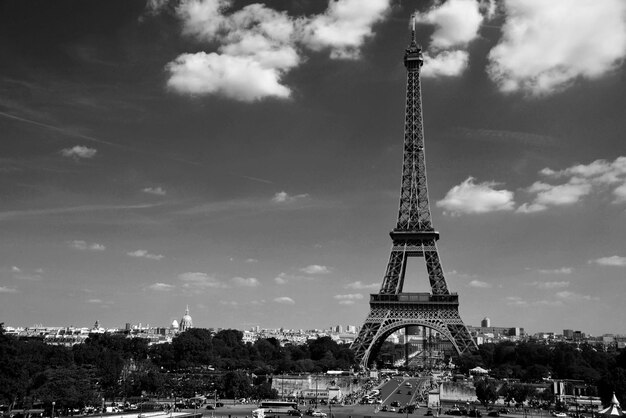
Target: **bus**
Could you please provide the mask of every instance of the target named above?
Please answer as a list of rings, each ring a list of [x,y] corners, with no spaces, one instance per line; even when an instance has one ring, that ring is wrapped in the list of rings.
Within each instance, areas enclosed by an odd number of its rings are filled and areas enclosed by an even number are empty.
[[[260,404],[259,408],[264,410],[266,414],[294,414],[290,411],[298,411],[298,406],[297,402],[283,401],[265,401]]]

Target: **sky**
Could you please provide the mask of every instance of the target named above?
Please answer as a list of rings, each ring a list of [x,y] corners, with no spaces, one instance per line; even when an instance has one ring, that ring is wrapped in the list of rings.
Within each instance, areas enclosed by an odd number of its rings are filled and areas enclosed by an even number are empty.
[[[183,315],[187,304],[196,327],[309,329],[362,324],[369,310],[369,294],[378,292],[388,260],[399,201],[406,77],[402,59],[410,38],[410,16],[416,12],[416,37],[425,52],[422,85],[427,173],[433,224],[440,234],[439,253],[449,289],[459,294],[460,314],[466,324],[476,326],[487,316],[493,326],[522,327],[529,333],[574,329],[593,335],[626,332],[623,319],[626,313],[626,2],[620,0],[425,1],[393,0],[279,0],[262,3],[233,0],[0,0],[0,321],[9,326],[86,326],[123,327],[125,323],[166,326]],[[411,258],[404,291],[429,291],[426,270],[422,258]]]

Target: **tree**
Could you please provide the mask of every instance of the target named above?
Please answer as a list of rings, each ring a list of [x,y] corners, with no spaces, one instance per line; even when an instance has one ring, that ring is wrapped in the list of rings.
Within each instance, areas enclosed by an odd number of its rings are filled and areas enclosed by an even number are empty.
[[[227,398],[248,397],[251,391],[251,382],[250,378],[246,373],[239,371],[233,371],[226,373],[223,377],[223,389]]]
[[[494,403],[498,398],[497,388],[494,382],[484,378],[475,382],[476,395],[478,400],[482,405],[486,407],[491,403]]]

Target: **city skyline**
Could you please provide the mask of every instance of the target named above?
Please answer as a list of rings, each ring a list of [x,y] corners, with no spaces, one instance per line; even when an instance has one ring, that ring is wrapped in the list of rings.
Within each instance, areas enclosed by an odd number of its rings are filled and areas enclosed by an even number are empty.
[[[465,0],[438,2],[371,0],[366,6],[356,0],[255,3],[211,0],[61,1],[48,4],[27,0],[4,4],[0,22],[0,130],[2,137],[0,159],[0,322],[14,326],[81,323],[122,324],[130,321],[166,324],[188,304],[196,327],[245,329],[253,326],[313,329],[323,324],[362,324],[369,309],[369,294],[379,291],[391,243],[388,235],[397,217],[402,151],[405,81],[402,57],[410,39],[409,16],[417,11],[416,37],[426,52],[422,80],[427,175],[433,223],[441,235],[438,247],[448,287],[459,295],[459,312],[466,325],[478,325],[485,316],[496,326],[524,327],[527,333],[578,329],[591,334],[622,333],[626,287],[626,147],[622,138],[626,128],[626,4],[618,0],[497,2]],[[429,291],[427,275],[420,262],[407,272],[405,291]]]

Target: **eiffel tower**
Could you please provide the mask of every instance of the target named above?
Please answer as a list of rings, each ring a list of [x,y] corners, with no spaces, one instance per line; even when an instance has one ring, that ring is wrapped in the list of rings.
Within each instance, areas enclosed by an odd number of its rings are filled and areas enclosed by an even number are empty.
[[[419,326],[436,331],[444,339],[449,341],[458,355],[478,348],[458,313],[458,295],[449,291],[445,280],[436,245],[439,235],[433,228],[428,200],[424,148],[423,121],[421,99],[420,71],[423,64],[422,52],[415,39],[415,20],[413,16],[413,26],[410,45],[405,51],[404,64],[407,70],[407,79],[403,163],[400,201],[397,225],[390,233],[392,247],[385,275],[379,293],[370,295],[370,311],[352,347],[362,368],[369,368],[386,338],[398,329]],[[425,261],[432,293],[407,293],[403,292],[408,257],[422,257]]]

